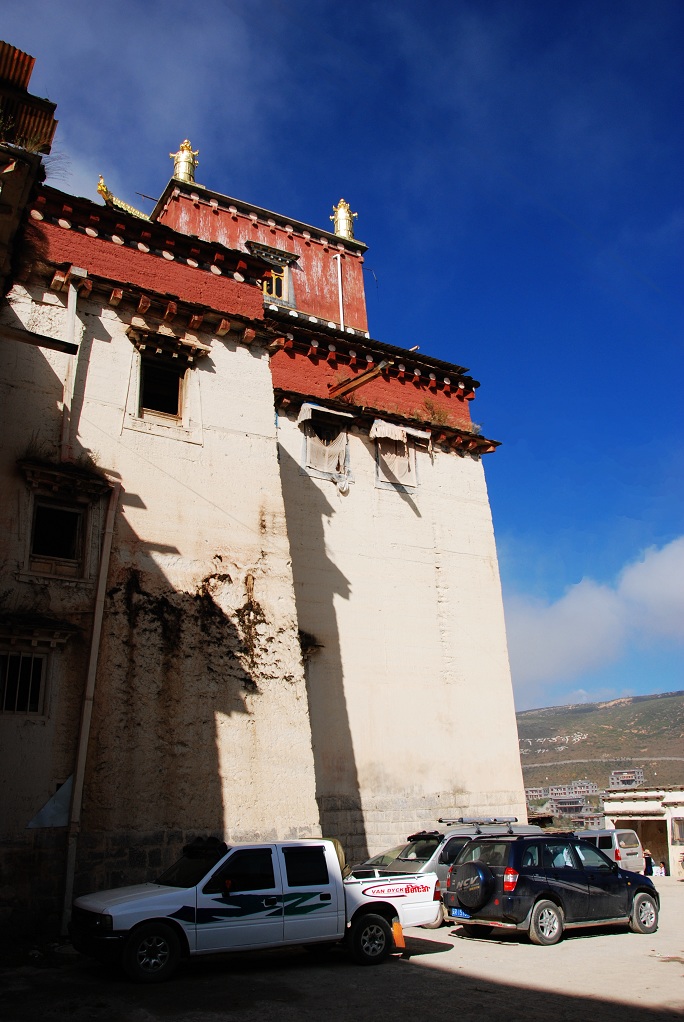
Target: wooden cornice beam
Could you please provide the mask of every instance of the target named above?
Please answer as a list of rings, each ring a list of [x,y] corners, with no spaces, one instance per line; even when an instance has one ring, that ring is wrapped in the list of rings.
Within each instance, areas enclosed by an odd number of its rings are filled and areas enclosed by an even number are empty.
[[[351,379],[331,387],[328,395],[330,398],[339,397],[355,390],[376,377],[386,368],[393,363],[388,360],[383,360],[375,367],[366,371]]]

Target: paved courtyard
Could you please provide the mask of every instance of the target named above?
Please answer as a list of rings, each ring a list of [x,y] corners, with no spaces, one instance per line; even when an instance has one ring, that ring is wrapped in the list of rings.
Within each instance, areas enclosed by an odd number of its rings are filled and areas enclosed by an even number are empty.
[[[158,1022],[303,1022],[382,1022],[386,1020],[484,1022],[522,1019],[549,1022],[653,1022],[684,1018],[684,883],[671,878],[657,879],[662,899],[661,925],[656,935],[645,936],[619,930],[572,931],[556,947],[537,947],[518,937],[468,939],[456,927],[446,926],[437,931],[407,930],[407,953],[378,968],[356,967],[338,948],[319,960],[298,949],[202,959],[189,964],[172,982],[156,987],[139,986],[74,954],[67,946],[5,961],[0,968],[0,1014],[6,1022]]]

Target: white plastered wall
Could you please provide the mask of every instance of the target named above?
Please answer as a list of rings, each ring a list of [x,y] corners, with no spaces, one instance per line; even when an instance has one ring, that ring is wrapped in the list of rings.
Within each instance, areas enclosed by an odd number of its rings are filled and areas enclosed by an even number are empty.
[[[192,426],[185,438],[176,430],[129,428],[126,414],[138,356],[125,331],[130,314],[88,300],[78,304],[79,337],[84,346],[76,384],[72,438],[75,460],[90,461],[122,482],[108,585],[84,803],[85,824],[101,832],[223,831],[231,840],[310,835],[320,832],[314,793],[309,717],[298,637],[289,549],[276,452],[272,383],[266,354],[205,334],[212,351],[193,368]],[[12,424],[3,441],[3,513],[9,537],[4,549],[13,609],[40,605],[48,613],[83,623],[87,638],[94,590],[88,583],[36,585],[16,579],[27,543],[25,484],[14,468],[16,459],[31,453],[57,463],[62,415],[59,399],[70,356],[8,340],[3,343],[6,422]],[[21,829],[50,793],[54,778],[63,779],[73,768],[78,719],[77,693],[82,691],[86,658],[80,655],[80,676],[54,672],[48,731],[35,778],[6,826]],[[11,295],[7,321],[35,332],[65,338],[67,296],[17,286]],[[21,729],[16,721],[2,721],[8,765],[21,753]],[[207,607],[212,631],[204,632]],[[69,719],[58,714],[68,703]],[[225,638],[226,650],[212,648]]]
[[[292,552],[300,627],[312,636],[315,648],[308,659],[308,685],[319,798],[324,826],[353,829],[347,841],[361,853],[364,839],[370,852],[382,850],[412,831],[452,815],[526,815],[496,551],[482,462],[423,446],[417,453],[418,487],[405,493],[375,487],[375,444],[357,428],[350,430],[350,466],[354,481],[343,495],[331,480],[313,479],[302,471],[302,433],[293,416],[278,419],[282,477]],[[362,808],[362,822],[352,811],[355,796]]]

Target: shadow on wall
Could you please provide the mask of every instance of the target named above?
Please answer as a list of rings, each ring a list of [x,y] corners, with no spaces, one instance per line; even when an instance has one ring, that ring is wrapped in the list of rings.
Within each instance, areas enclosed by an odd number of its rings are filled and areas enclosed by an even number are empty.
[[[190,592],[179,591],[155,562],[153,551],[173,549],[141,541],[122,513],[122,504],[145,506],[139,495],[122,492],[115,520],[86,772],[74,894],[99,887],[148,880],[177,857],[184,842],[200,833],[222,835],[231,825],[230,806],[224,808],[217,743],[216,716],[248,714],[246,699],[259,696],[256,629],[263,616],[247,579],[232,579],[219,568]],[[43,928],[60,913],[64,889],[66,828],[26,829],[56,783],[73,774],[94,615],[95,585],[27,578],[17,581],[13,566],[2,594],[2,614],[11,622],[31,614],[73,626],[82,637],[49,652],[51,685],[49,711],[43,729],[26,729],[23,717],[3,721],[3,789],[10,790],[26,750],[27,733],[42,738],[32,755],[43,761],[32,769],[25,800],[28,810],[0,824],[2,842],[0,912],[7,892],[25,919],[35,918]],[[59,470],[62,381],[39,348],[7,340],[3,377],[8,397],[6,410],[16,425],[5,441],[6,472],[20,459],[32,459]],[[4,538],[2,560],[20,566],[31,535],[31,495],[23,475],[14,471],[0,496],[3,520],[13,521],[12,535]],[[72,456],[84,475],[102,476],[107,465],[94,466],[92,455],[76,442],[76,421],[71,428]],[[230,618],[220,607],[221,594],[235,584],[245,596],[243,606]],[[92,506],[91,520],[98,526],[97,542],[100,546],[107,497]],[[84,373],[77,374],[74,401],[75,417],[83,406]]]
[[[336,495],[333,482],[315,480],[303,472],[296,461],[280,446],[279,451],[281,477],[294,580],[297,613],[304,657],[316,783],[316,794],[323,835],[341,840],[349,863],[367,858],[367,839],[344,687],[344,675],[334,601],[336,597],[348,600],[351,595],[350,582],[328,556],[323,524],[335,514],[335,508],[324,492],[329,488],[331,496]]]

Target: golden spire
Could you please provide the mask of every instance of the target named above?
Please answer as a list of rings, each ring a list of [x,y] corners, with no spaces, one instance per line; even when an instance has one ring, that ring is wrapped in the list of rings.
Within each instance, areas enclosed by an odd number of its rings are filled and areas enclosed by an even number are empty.
[[[195,179],[195,168],[199,162],[196,158],[200,150],[193,151],[189,140],[185,139],[181,144],[178,152],[168,154],[174,161],[173,177],[178,180],[189,183],[194,183]]]
[[[349,239],[354,239],[353,223],[353,219],[357,217],[359,213],[352,213],[350,206],[342,197],[337,206],[333,206],[333,211],[334,215],[330,216],[330,220],[334,221],[334,231],[337,236]]]

